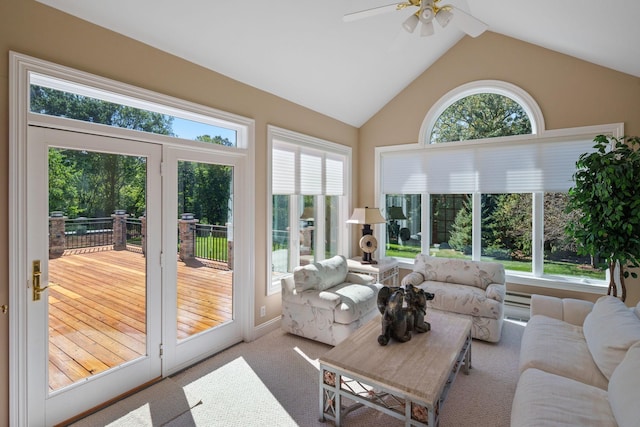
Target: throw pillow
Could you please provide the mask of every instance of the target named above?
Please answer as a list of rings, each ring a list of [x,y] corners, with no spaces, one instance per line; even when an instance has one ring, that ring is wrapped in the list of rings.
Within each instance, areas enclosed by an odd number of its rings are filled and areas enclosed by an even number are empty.
[[[298,293],[309,290],[317,289],[322,280],[322,273],[320,272],[316,263],[294,268],[294,281],[296,290]]]
[[[614,370],[624,358],[629,348],[635,343],[640,341],[640,319],[634,314],[633,310],[629,308],[618,298],[611,296],[603,296],[596,301],[592,310],[584,320],[583,331],[588,348],[597,366],[607,379],[610,379]]]
[[[345,256],[337,255],[329,259],[299,267],[294,270],[294,279],[296,291],[301,292],[309,290],[317,290],[322,291],[330,288],[344,282],[348,269]]]
[[[640,384],[640,343],[631,347],[623,360],[620,364],[614,371],[611,377],[608,388],[609,398],[610,405],[616,421],[620,427],[628,427],[637,426],[640,419],[640,387],[637,385]]]
[[[331,258],[320,262],[321,266],[319,268],[323,273],[323,279],[319,284],[317,289],[322,291],[331,288],[344,282],[348,269],[346,258],[340,255],[337,255]]]

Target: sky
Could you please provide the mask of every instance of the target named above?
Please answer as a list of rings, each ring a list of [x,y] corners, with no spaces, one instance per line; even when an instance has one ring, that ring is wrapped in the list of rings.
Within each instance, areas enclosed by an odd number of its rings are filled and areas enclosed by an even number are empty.
[[[184,139],[195,140],[197,136],[208,135],[212,137],[219,136],[226,138],[235,143],[236,141],[236,130],[227,129],[203,123],[196,122],[174,117],[172,128],[174,133],[179,137]]]

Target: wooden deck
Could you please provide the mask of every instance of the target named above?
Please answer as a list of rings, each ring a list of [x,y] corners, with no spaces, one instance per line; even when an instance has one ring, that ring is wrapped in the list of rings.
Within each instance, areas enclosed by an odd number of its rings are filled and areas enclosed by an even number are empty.
[[[129,251],[113,251],[103,247],[66,252],[64,256],[49,260],[49,283],[56,285],[49,289],[49,390],[55,390],[138,357],[146,353],[145,259],[142,254]],[[232,320],[232,272],[209,267],[197,261],[188,264],[178,261],[177,302],[178,306],[176,323],[178,339],[182,339]],[[152,292],[161,292],[158,286]]]

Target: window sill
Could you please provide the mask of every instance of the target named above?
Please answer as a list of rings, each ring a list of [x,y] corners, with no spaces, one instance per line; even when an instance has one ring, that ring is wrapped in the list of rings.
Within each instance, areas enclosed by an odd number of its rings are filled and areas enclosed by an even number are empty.
[[[604,281],[600,281],[591,279],[573,279],[561,276],[555,276],[535,277],[526,273],[506,271],[506,282],[514,284],[533,286],[543,288],[555,289],[604,295],[607,293],[608,284]],[[400,268],[411,271],[413,268],[413,260],[403,259],[398,259]]]
[[[555,276],[535,277],[523,273],[507,272],[506,273],[506,282],[521,285],[526,285],[538,287],[596,294],[603,295],[607,294],[608,285],[603,281],[588,279],[574,279],[561,276]]]

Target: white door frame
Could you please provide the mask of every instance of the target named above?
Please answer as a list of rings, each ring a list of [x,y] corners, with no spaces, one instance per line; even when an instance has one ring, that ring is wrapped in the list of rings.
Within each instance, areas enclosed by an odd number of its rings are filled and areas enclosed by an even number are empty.
[[[9,52],[9,254],[9,322],[9,425],[27,425],[28,415],[27,365],[27,327],[26,306],[28,302],[26,291],[30,270],[27,266],[26,243],[26,160],[27,127],[29,123],[36,124],[52,122],[67,123],[64,119],[48,117],[35,117],[29,111],[29,86],[31,73],[54,77],[147,102],[168,106],[167,111],[181,111],[201,117],[211,117],[219,122],[231,123],[240,136],[239,148],[215,147],[211,149],[240,153],[244,156],[243,187],[241,193],[236,195],[237,209],[245,212],[243,222],[236,221],[237,232],[235,238],[236,257],[235,262],[237,273],[234,278],[238,288],[238,320],[241,324],[243,340],[250,341],[255,337],[254,319],[255,247],[255,145],[255,124],[253,120],[157,93],[14,52]],[[120,137],[185,147],[202,147],[201,143],[122,129],[118,129],[85,123],[73,123],[73,127],[62,123],[60,129],[87,128],[98,134],[116,135]]]

